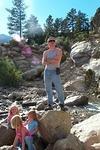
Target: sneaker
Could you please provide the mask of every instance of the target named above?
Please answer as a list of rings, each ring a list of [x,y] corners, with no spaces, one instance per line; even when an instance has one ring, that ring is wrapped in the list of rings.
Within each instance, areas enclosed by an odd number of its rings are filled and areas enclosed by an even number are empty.
[[[59,105],[62,111],[67,111],[69,109],[66,107],[62,104]]]
[[[53,107],[50,105],[48,105],[45,109],[45,111],[49,110],[53,110]]]

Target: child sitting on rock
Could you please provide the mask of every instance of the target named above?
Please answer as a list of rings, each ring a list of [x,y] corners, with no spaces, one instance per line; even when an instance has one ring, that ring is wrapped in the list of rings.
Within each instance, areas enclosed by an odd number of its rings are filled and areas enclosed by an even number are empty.
[[[25,123],[24,124],[29,131],[30,133],[30,135],[35,135],[36,134],[38,130],[38,126],[37,115],[35,111],[36,110],[30,110],[27,115],[28,118],[27,119]]]
[[[30,133],[26,127],[25,127],[21,118],[19,115],[14,115],[16,116],[13,116],[11,120],[11,124],[12,128],[14,128],[16,130],[16,134],[15,139],[13,143],[13,148],[19,147],[21,150],[25,150],[25,143],[27,146],[28,150],[36,150],[31,139],[32,139]]]
[[[30,136],[26,136],[25,139],[26,144],[29,144],[26,142],[31,141],[33,141],[34,137],[37,133],[38,129],[38,125],[37,116],[36,112],[34,110],[30,110],[27,115],[29,115],[26,117],[28,117],[25,123],[24,124],[29,132],[30,134]],[[34,149],[37,149],[35,147],[34,145]]]
[[[19,115],[19,110],[18,105],[17,105],[14,103],[9,107],[8,114],[7,118],[2,121],[1,124],[3,123],[7,123],[7,126],[11,128],[11,120],[14,115]]]
[[[13,116],[18,115],[19,115],[19,109],[17,105],[16,104],[12,104],[9,108],[8,115],[7,119],[8,127],[11,127],[11,120]]]

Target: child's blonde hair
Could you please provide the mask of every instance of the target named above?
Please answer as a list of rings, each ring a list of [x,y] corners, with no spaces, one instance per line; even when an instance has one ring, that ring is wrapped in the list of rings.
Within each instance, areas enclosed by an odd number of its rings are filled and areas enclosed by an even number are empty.
[[[12,114],[12,109],[16,108],[15,109],[17,110],[16,114],[19,114],[19,110],[18,105],[14,104],[12,104],[9,108],[9,112],[7,113]]]
[[[28,113],[28,117],[30,114],[31,118],[33,118],[35,120],[37,120],[37,115],[35,110],[30,110]]]
[[[11,124],[12,128],[16,129],[19,125],[22,125],[22,120],[20,116],[18,115],[14,115],[16,116],[13,116],[11,120]]]

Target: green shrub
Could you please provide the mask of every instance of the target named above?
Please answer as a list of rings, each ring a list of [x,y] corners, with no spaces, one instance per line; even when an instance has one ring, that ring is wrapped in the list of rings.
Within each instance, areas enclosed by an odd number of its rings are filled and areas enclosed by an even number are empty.
[[[88,34],[87,32],[78,32],[80,33],[76,33],[75,37],[76,35],[75,41],[80,41],[78,42],[85,40],[87,40],[89,35]]]
[[[11,60],[7,58],[1,58],[0,61],[0,85],[7,86],[11,86],[15,87],[19,85],[20,84],[22,80],[22,76],[21,73],[16,67],[12,60]]]
[[[69,52],[70,50],[70,41],[68,37],[66,37],[66,38],[62,36],[63,37],[57,37],[57,44],[60,48],[60,46],[65,50]]]

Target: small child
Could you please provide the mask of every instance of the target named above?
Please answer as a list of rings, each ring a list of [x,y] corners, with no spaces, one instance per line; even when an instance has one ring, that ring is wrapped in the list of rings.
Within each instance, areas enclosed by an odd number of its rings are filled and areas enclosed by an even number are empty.
[[[3,123],[7,123],[7,125],[10,129],[11,127],[11,120],[14,115],[19,115],[19,110],[18,106],[14,103],[9,107],[7,119],[6,117],[2,122],[1,120],[1,125]]]
[[[11,127],[11,120],[14,115],[19,115],[19,109],[17,105],[16,104],[12,104],[9,108],[8,115],[7,119],[8,127]]]
[[[28,145],[29,143],[29,141],[33,141],[34,134],[35,136],[38,130],[38,126],[37,115],[35,111],[34,110],[30,110],[28,113],[28,118],[24,124],[29,132],[30,134],[30,136],[26,136],[25,139],[26,144]],[[34,150],[36,150],[35,146],[34,145]]]
[[[22,149],[20,150],[25,150],[25,137],[30,137],[30,133],[29,132],[23,124],[23,122],[20,116],[18,115],[14,115],[16,116],[13,116],[11,120],[11,124],[12,128],[14,128],[16,130],[16,134],[15,139],[13,143],[13,146],[14,148],[19,147]],[[30,144],[26,146],[28,146],[28,150],[35,150],[31,141],[30,140],[28,144]]]
[[[30,134],[31,135],[32,135],[36,134],[38,130],[38,126],[37,115],[35,111],[36,110],[30,110],[27,115],[28,115],[28,118],[25,123],[26,128],[29,130]]]

